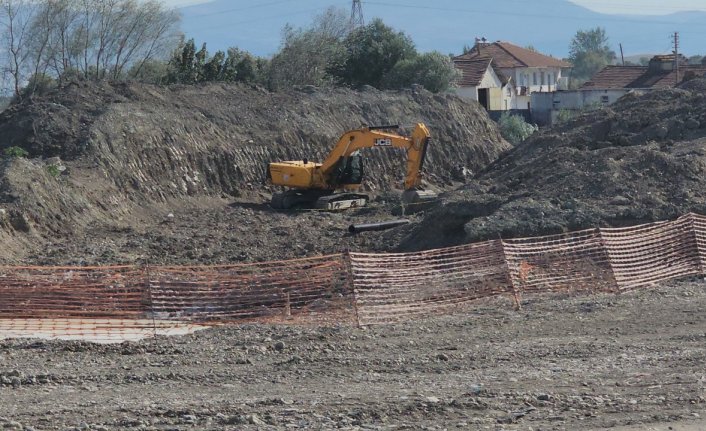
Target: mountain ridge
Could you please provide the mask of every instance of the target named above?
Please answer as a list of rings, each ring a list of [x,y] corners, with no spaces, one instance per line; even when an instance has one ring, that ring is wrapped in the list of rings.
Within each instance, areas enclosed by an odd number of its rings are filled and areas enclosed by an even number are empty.
[[[447,53],[459,54],[464,45],[472,45],[475,37],[485,37],[491,40],[505,40],[521,46],[531,45],[541,52],[560,58],[566,57],[571,39],[578,30],[604,26],[610,39],[611,48],[618,52],[621,42],[626,55],[654,52],[666,53],[672,50],[670,36],[676,31],[682,32],[680,40],[681,51],[689,55],[704,54],[700,45],[704,32],[700,27],[706,19],[706,12],[680,12],[667,15],[609,15],[595,12],[566,0],[550,0],[529,5],[512,0],[481,1],[468,6],[458,6],[457,2],[449,0],[437,0],[432,7],[422,0],[365,1],[364,14],[367,21],[377,17],[381,18],[389,25],[410,35],[421,52],[435,50]],[[270,56],[278,50],[281,40],[281,30],[288,23],[296,27],[308,26],[314,16],[330,6],[338,6],[347,11],[348,2],[330,0],[278,1],[250,6],[234,7],[232,0],[214,0],[210,2],[179,8],[183,16],[182,27],[188,39],[194,37],[198,44],[205,42],[211,52],[235,46],[261,56]]]

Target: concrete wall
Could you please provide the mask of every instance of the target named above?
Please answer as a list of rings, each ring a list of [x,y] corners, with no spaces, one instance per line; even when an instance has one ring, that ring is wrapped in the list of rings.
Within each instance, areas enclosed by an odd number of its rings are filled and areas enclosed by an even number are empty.
[[[629,92],[638,91],[650,91],[648,90],[622,89],[587,89],[583,90],[559,91],[547,93],[531,93],[531,108],[533,120],[539,124],[548,125],[553,123],[558,113],[562,110],[579,110],[599,106],[610,105]]]

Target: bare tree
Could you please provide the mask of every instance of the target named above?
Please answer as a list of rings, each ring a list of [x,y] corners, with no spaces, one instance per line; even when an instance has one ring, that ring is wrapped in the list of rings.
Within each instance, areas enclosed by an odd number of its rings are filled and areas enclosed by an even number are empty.
[[[15,97],[20,97],[20,92],[22,84],[26,78],[25,71],[26,64],[31,53],[29,46],[29,40],[31,37],[31,25],[34,19],[34,12],[36,9],[32,7],[32,2],[28,0],[0,0],[0,23],[2,43],[6,59],[5,61],[4,72],[9,73],[11,77],[13,90]]]
[[[140,3],[129,1],[124,3],[130,13],[122,14],[117,22],[115,31],[116,37],[111,45],[110,57],[112,66],[112,76],[114,80],[122,76],[125,69],[128,65],[136,63],[140,65],[160,55],[165,55],[173,49],[179,39],[179,34],[175,30],[179,21],[179,16],[176,12],[165,10],[159,1],[149,1]],[[135,70],[139,72],[140,66]]]
[[[18,97],[24,83],[32,83],[31,77],[46,79],[49,75],[60,81],[70,76],[79,76],[84,79],[122,79],[128,69],[138,73],[144,64],[153,60],[166,59],[180,41],[179,23],[180,17],[175,10],[166,8],[161,1],[153,0],[0,0],[0,53],[3,57],[0,62],[6,75],[11,77],[14,92]]]
[[[56,0],[47,3],[43,6],[48,10],[46,14],[53,17],[52,24],[49,29],[50,37],[50,45],[46,55],[49,67],[60,83],[69,70],[79,70],[77,34],[81,25],[81,18],[79,0]]]

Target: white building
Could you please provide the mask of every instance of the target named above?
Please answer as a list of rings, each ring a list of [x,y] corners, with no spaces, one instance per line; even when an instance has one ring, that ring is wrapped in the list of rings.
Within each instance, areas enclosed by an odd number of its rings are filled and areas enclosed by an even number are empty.
[[[460,97],[477,101],[488,111],[495,111],[516,109],[517,92],[515,90],[512,80],[499,73],[493,65],[493,59],[486,57],[467,60],[454,60],[457,69],[461,71],[461,78],[458,84],[457,93]]]
[[[457,91],[460,96],[478,101],[490,111],[499,110],[529,110],[531,106],[531,94],[535,92],[550,92],[556,90],[565,70],[572,66],[568,62],[502,41],[487,43],[478,41],[470,52],[454,58],[455,66],[463,73]],[[499,85],[491,76],[478,79],[477,75],[486,61],[489,65],[488,75],[492,71],[503,85]],[[488,102],[484,103],[485,92],[488,96]],[[501,88],[502,92],[494,89]]]
[[[674,54],[654,56],[647,66],[627,66],[611,65],[606,67],[597,73],[577,90],[548,93],[532,93],[532,121],[541,124],[552,124],[561,111],[579,111],[612,104],[626,94],[635,92],[642,93],[658,88],[669,88],[688,80],[706,76],[706,64],[694,65],[688,64],[687,58],[681,55],[675,58]],[[675,61],[679,61],[679,68],[675,67]]]

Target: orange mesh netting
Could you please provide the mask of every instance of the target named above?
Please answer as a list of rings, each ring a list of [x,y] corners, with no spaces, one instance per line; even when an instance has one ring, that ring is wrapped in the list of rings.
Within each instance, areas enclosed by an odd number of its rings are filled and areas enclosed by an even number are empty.
[[[493,241],[414,253],[349,253],[293,260],[221,266],[171,267],[167,266],[61,267],[0,267],[0,338],[17,337],[69,338],[102,341],[132,340],[151,335],[185,333],[212,325],[238,322],[309,324],[374,324],[391,323],[418,317],[456,312],[483,298],[510,296],[518,303],[522,295],[558,291],[587,292],[619,292],[649,286],[668,279],[706,274],[706,216],[688,214],[676,220],[625,228],[593,229],[541,237]]]

